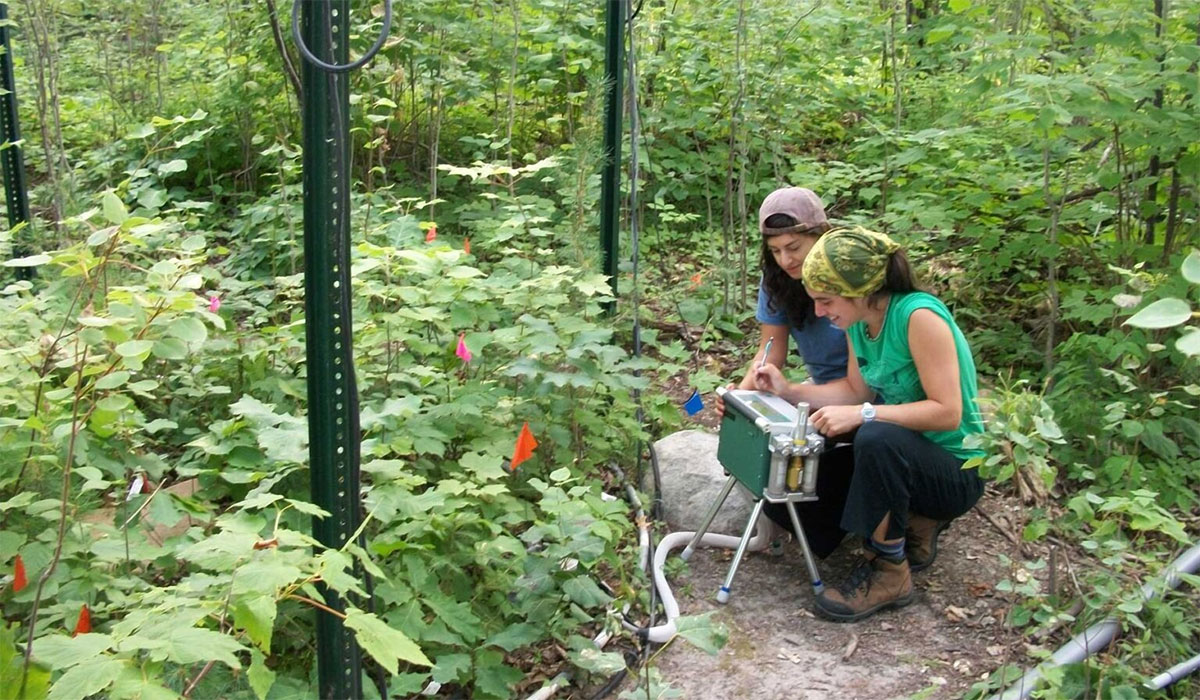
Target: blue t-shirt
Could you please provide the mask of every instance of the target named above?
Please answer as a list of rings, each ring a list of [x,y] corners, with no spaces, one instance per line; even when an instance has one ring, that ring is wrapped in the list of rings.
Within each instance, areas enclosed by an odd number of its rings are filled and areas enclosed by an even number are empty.
[[[760,281],[756,319],[762,324],[787,326],[799,353],[813,380],[820,384],[845,377],[847,365],[847,342],[845,333],[825,318],[815,318],[801,329],[794,326],[783,308],[770,309],[768,292]]]

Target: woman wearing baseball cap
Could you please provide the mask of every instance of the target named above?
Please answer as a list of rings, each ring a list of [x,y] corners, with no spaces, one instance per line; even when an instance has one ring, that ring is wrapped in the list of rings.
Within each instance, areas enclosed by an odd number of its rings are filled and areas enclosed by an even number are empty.
[[[969,510],[983,493],[984,482],[975,469],[962,469],[964,461],[983,452],[965,445],[965,437],[984,431],[977,400],[976,370],[970,347],[946,306],[935,297],[918,289],[903,251],[887,236],[860,228],[830,231],[812,245],[802,266],[802,282],[818,316],[845,330],[849,349],[845,377],[819,385],[789,384],[777,367],[769,364],[751,371],[753,389],[772,392],[791,401],[806,400],[816,407],[809,420],[826,436],[853,432],[854,467],[840,526],[864,539],[864,559],[843,584],[827,590],[816,599],[816,612],[835,621],[857,621],[881,609],[906,605],[913,599],[912,571],[928,565],[936,554],[937,535],[947,522]]]
[[[792,342],[813,383],[797,386],[795,401],[803,400],[808,388],[846,377],[847,351],[845,332],[814,313],[813,303],[801,281],[801,271],[807,255],[821,236],[831,229],[822,203],[813,191],[800,187],[786,187],[774,191],[765,198],[759,209],[759,224],[761,236],[762,276],[759,290],[756,317],[760,324],[760,347],[747,373],[738,385],[730,384],[729,388],[754,389],[753,368],[765,363],[781,369],[785,367]],[[822,559],[833,552],[845,537],[840,522],[853,467],[853,458],[848,444],[827,451],[822,455],[817,488],[818,500],[797,504],[797,510],[813,553]],[[783,504],[766,504],[763,511],[785,530],[792,531],[790,518]],[[723,414],[723,402],[717,399],[717,412]]]

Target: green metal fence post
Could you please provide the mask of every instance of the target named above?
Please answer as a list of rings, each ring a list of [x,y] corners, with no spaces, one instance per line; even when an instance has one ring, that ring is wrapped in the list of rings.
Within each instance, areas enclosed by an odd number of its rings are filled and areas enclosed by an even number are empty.
[[[360,524],[358,401],[353,364],[349,261],[349,104],[347,79],[303,62],[304,104],[304,147],[303,162],[308,413],[311,484],[313,502],[332,515],[314,521],[314,537],[327,547],[343,547]],[[322,699],[361,698],[361,653],[353,635],[334,614],[317,611],[317,645],[319,694]],[[295,0],[302,3],[302,38],[314,55],[326,62],[345,63],[348,58],[348,0]],[[334,590],[323,589],[326,606],[341,613],[346,604]]]
[[[620,177],[622,114],[624,89],[622,71],[623,62],[625,7],[629,0],[606,0],[606,19],[605,82],[608,87],[605,111],[604,144],[605,165],[602,174],[601,209],[601,245],[603,253],[603,272],[610,277],[610,286],[613,296],[617,296],[618,250]],[[616,308],[614,302],[605,306],[609,314]]]
[[[30,220],[30,216],[22,145],[21,141],[8,20],[7,2],[0,1],[0,42],[3,52],[0,56],[0,140],[0,163],[2,167],[6,193],[7,216],[10,229]],[[14,253],[17,258],[29,253],[24,245],[14,245]],[[31,275],[34,268],[17,268],[17,275]]]

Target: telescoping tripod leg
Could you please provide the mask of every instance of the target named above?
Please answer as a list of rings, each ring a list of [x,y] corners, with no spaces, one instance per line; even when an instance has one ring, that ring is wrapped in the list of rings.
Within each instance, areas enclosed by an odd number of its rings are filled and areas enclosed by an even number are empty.
[[[686,562],[694,552],[721,507],[728,497],[736,481],[736,476],[730,475],[722,489],[710,507],[700,527],[695,534],[680,556]]]
[[[724,582],[718,592],[717,599],[718,603],[726,603],[730,596],[730,589],[739,564],[746,551],[755,526],[763,510],[764,504],[763,499],[757,499],[753,508],[745,529]]]
[[[795,502],[787,501],[786,506],[805,560],[815,594],[820,595],[825,590],[815,563],[815,560],[807,540],[795,506]]]

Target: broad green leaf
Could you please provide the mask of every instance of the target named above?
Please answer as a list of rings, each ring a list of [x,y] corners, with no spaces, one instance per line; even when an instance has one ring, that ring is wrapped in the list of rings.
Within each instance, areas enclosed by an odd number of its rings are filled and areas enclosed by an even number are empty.
[[[102,196],[102,209],[104,217],[112,224],[119,225],[125,222],[128,217],[128,213],[124,203],[111,191],[107,191]]]
[[[453,600],[447,597],[434,594],[424,598],[422,602],[442,621],[451,629],[463,636],[468,642],[473,642],[483,637],[483,630],[481,621],[471,610],[470,604],[466,602]]]
[[[1189,305],[1186,301],[1176,298],[1165,298],[1152,303],[1124,322],[1124,324],[1147,329],[1159,329],[1177,326],[1187,321],[1191,316],[1191,310]]]
[[[705,323],[709,316],[710,310],[708,305],[702,301],[694,297],[690,297],[679,302],[679,312],[685,322],[692,325],[701,325]]]
[[[117,370],[101,377],[96,382],[94,387],[98,390],[108,390],[117,388],[126,383],[130,376],[129,371]]]
[[[398,661],[404,661],[414,664],[430,667],[434,665],[410,638],[398,630],[392,628],[373,614],[363,612],[355,608],[347,608],[345,626],[353,630],[359,645],[390,673],[395,674],[398,669]]]
[[[266,666],[264,654],[256,649],[251,649],[251,663],[247,673],[247,678],[253,691],[260,700],[265,700],[274,684],[276,676],[275,672]]]
[[[482,698],[507,698],[511,696],[512,686],[523,678],[524,674],[519,670],[502,662],[505,656],[498,651],[487,649],[477,651],[475,662],[475,694],[471,697]]]
[[[142,669],[126,666],[119,677],[114,681],[106,696],[106,700],[179,700],[180,694],[162,685],[170,681],[166,678],[155,675],[146,675]]]
[[[99,693],[110,685],[123,671],[123,662],[111,657],[101,656],[87,661],[75,666],[69,670],[54,683],[48,696],[48,700],[79,700]]]
[[[1185,279],[1194,284],[1200,284],[1200,251],[1194,249],[1183,262],[1181,268],[1182,273]]]
[[[956,13],[960,13],[970,8],[971,4],[970,0],[949,0],[949,8]]]
[[[182,159],[176,159],[160,164],[157,169],[160,175],[164,175],[186,171],[187,167],[187,162]]]
[[[2,265],[6,267],[33,267],[49,263],[52,259],[48,254],[37,254],[30,256],[7,260]]]
[[[728,630],[724,625],[712,619],[715,611],[698,615],[684,616],[677,618],[676,623],[677,634],[695,646],[715,656],[728,640]]]
[[[149,353],[154,343],[149,340],[131,340],[119,344],[116,348],[116,352],[123,357],[140,356]]]
[[[1183,354],[1190,356],[1200,355],[1200,329],[1192,329],[1185,332],[1176,342],[1176,349]]]
[[[165,330],[165,334],[184,341],[188,343],[203,343],[207,338],[207,328],[201,321],[191,316],[183,316],[172,321]]]
[[[14,636],[15,627],[10,627],[5,623],[0,623],[0,688],[6,693],[5,697],[15,700],[43,700],[49,688],[51,674],[38,663],[31,664],[26,675],[24,668],[24,656],[16,646]],[[23,675],[25,683],[24,693],[19,693]]]
[[[187,664],[215,660],[224,663],[234,670],[242,668],[235,655],[247,650],[230,636],[203,628],[175,626],[170,628],[166,634],[155,639],[162,644],[149,645],[151,658],[158,660],[165,659],[181,664]]]
[[[282,462],[293,463],[304,463],[308,457],[307,445],[309,440],[307,430],[301,427],[289,428],[264,427],[258,431],[257,442],[269,458]]]
[[[578,651],[572,651],[569,655],[570,660],[577,666],[589,672],[609,676],[627,668],[622,654],[615,652],[604,652],[593,647],[589,647]]]
[[[274,595],[259,595],[240,598],[233,606],[233,617],[235,625],[245,630],[250,640],[263,651],[270,653],[273,628],[277,612],[276,600]]]
[[[521,647],[526,646],[542,638],[546,632],[544,628],[525,622],[518,622],[510,625],[500,632],[488,638],[482,645],[487,646],[496,646],[511,652]]]
[[[273,596],[281,588],[288,586],[305,577],[300,568],[284,560],[282,553],[276,547],[254,552],[254,560],[239,568],[233,583],[233,593],[266,593]]]
[[[180,339],[164,337],[155,342],[152,351],[155,357],[162,359],[173,360],[184,359],[188,354],[188,349],[186,343]]]
[[[466,678],[466,674],[470,670],[472,661],[470,654],[460,653],[438,655],[437,662],[432,671],[432,679],[437,682],[443,684],[460,681]]]
[[[573,578],[565,582],[562,587],[564,592],[575,602],[585,608],[605,605],[613,599],[603,592],[589,575],[584,574]]]

